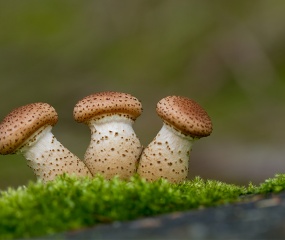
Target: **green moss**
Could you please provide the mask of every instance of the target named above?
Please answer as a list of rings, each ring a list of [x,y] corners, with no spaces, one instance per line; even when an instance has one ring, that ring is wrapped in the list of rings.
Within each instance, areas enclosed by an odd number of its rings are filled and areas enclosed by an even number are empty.
[[[285,174],[276,174],[274,178],[272,178],[265,180],[265,182],[260,185],[256,190],[256,193],[263,193],[261,194],[268,193],[272,193],[270,192],[277,193],[283,191],[285,188]]]
[[[177,211],[182,211],[200,207],[216,206],[222,204],[238,201],[240,196],[250,193],[257,193],[278,192],[285,189],[285,175],[278,174],[275,178],[267,180],[258,187],[251,184],[247,187],[233,185],[211,180],[204,180],[198,177],[193,180],[178,184],[172,184],[167,181],[162,179],[158,181],[150,183],[137,176],[133,177],[129,182],[120,180],[117,177],[109,181],[99,176],[92,179],[70,177],[65,175],[58,178],[55,181],[44,184],[41,182],[32,182],[26,187],[21,187],[17,189],[10,189],[1,192],[0,201],[0,238],[18,238],[44,235],[69,230],[90,226],[95,224],[116,221],[128,220]]]

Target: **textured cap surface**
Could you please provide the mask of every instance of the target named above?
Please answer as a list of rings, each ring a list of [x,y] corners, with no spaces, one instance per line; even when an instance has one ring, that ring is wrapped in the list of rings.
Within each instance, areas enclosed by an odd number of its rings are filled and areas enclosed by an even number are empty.
[[[84,122],[86,123],[92,119],[96,118],[100,118],[100,115],[111,114],[120,114],[125,115],[133,120],[135,120],[141,114],[142,110],[142,106],[139,100],[131,95],[126,93],[116,92],[100,92],[88,96],[79,101],[75,106],[73,114],[74,118],[77,122]]]
[[[54,108],[48,104],[39,102],[26,105],[15,109],[6,116],[0,124],[0,154],[8,154],[16,152],[19,147],[34,133],[43,126],[48,125],[54,126],[57,122],[58,116]]]
[[[162,99],[158,102],[156,110],[158,114],[163,120],[166,123],[172,126],[179,131],[185,135],[189,135],[192,137],[205,137],[211,134],[212,130],[212,124],[210,118],[206,112],[199,104],[192,100],[188,98],[179,96],[169,96]]]

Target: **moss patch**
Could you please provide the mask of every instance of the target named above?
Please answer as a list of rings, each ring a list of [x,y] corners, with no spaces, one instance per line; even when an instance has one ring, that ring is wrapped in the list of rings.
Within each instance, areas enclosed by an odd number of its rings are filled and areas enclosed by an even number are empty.
[[[239,201],[239,197],[250,193],[256,194],[260,193],[279,192],[285,189],[285,174],[280,174],[272,178],[267,180],[259,186],[254,186],[250,184],[246,187],[223,183],[218,181],[210,180],[204,180],[198,177],[193,180],[178,184],[172,184],[163,179],[149,183],[137,176],[132,178],[129,182],[120,180],[116,177],[109,181],[99,176],[92,179],[70,177],[65,175],[58,178],[55,181],[44,184],[41,182],[32,182],[26,187],[21,187],[17,189],[9,189],[0,193],[0,238],[18,238],[38,236],[90,226],[99,223],[103,223],[115,221],[130,220],[138,218],[177,211],[182,211],[202,207],[214,206]]]

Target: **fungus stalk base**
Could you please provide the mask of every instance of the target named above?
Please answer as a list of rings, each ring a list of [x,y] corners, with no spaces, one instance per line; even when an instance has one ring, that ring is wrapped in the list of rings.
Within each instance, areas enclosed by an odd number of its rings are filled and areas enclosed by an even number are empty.
[[[188,166],[190,155],[190,153],[194,139],[190,137],[186,136],[175,130],[171,127],[165,124],[163,124],[162,128],[154,139],[144,150],[141,156],[137,173],[142,177],[149,181],[153,181],[162,178],[168,179],[171,182],[180,182],[186,179],[188,174]]]
[[[84,160],[93,175],[98,174],[98,173],[109,179],[117,175],[122,179],[128,179],[135,174],[136,170],[137,162],[142,151],[142,147],[132,127],[134,121],[126,117],[114,115],[116,116],[106,116],[99,120],[94,120],[89,123],[89,126],[91,130],[91,139],[90,144],[85,154]]]
[[[57,176],[64,173],[73,174],[77,176],[91,176],[91,173],[81,160],[73,154],[60,143],[51,132],[52,127],[48,126],[40,129],[32,136],[25,142],[20,151],[28,161],[28,166],[32,168],[34,172],[38,179],[45,181],[53,180]]]

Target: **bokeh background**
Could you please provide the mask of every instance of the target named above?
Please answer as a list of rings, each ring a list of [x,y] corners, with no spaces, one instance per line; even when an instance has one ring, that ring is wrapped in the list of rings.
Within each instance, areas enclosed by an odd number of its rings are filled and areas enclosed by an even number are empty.
[[[142,101],[144,109],[143,115],[135,122],[134,129],[144,145],[148,144],[161,128],[162,123],[155,111],[156,102],[168,95],[180,95],[194,99],[204,107],[212,118],[214,130],[211,136],[195,142],[191,155],[189,178],[196,176],[224,181],[230,183],[245,184],[250,181],[256,184],[275,174],[285,172],[284,108],[285,92],[285,2],[280,0],[272,1],[263,0],[241,1],[225,1],[197,0],[165,1],[131,0],[77,1],[69,0],[29,1],[0,1],[0,116],[1,120],[14,108],[33,102],[46,102],[55,107],[59,115],[59,121],[52,131],[59,141],[82,159],[91,136],[87,126],[76,123],[72,116],[73,108],[77,101],[90,94],[101,91],[119,91],[131,93]],[[11,156],[0,156],[0,189],[24,185],[36,179],[21,155]]]

